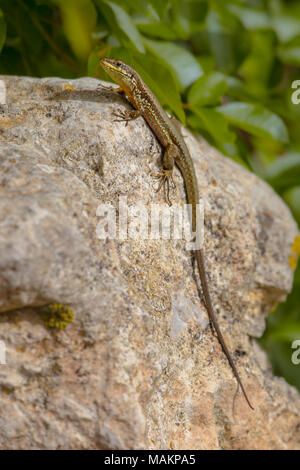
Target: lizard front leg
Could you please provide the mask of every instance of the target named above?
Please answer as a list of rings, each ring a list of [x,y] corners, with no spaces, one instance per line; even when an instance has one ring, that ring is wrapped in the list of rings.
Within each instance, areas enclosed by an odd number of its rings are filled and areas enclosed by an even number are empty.
[[[120,110],[116,112],[114,110],[113,115],[118,118],[120,119],[114,119],[114,122],[126,122],[126,126],[127,126],[129,121],[134,120],[143,114],[141,112],[140,110],[135,110],[135,109],[130,111],[126,110]]]
[[[122,110],[114,111],[113,114],[115,117],[120,118],[113,121],[117,122],[121,122],[125,121],[127,127],[128,121],[133,120],[142,115],[142,114],[141,110],[137,110],[135,109],[130,111],[126,110]],[[126,94],[123,88],[121,87],[104,86],[100,83],[97,87],[98,92],[99,91],[104,91],[116,93],[120,95]]]
[[[120,94],[125,94],[125,92],[123,88],[121,87],[107,86],[100,84],[99,83],[96,89],[98,91],[102,91],[116,93],[122,95]]]

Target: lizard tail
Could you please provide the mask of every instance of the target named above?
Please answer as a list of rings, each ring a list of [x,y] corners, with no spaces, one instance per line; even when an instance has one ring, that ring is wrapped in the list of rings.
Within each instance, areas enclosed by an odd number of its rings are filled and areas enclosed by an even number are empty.
[[[209,316],[210,319],[217,334],[220,343],[230,365],[236,378],[238,383],[249,406],[253,411],[254,409],[249,400],[243,385],[236,367],[234,363],[230,353],[227,347],[218,323],[212,304],[208,287],[204,261],[204,257],[202,249],[199,249],[194,251],[197,262],[203,293],[204,299]]]

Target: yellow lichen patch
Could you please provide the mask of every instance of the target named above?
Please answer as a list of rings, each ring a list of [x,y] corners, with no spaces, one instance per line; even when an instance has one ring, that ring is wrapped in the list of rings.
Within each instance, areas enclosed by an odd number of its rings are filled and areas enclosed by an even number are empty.
[[[43,311],[43,317],[42,317],[44,321],[46,326],[50,328],[54,328],[65,329],[67,325],[73,321],[74,315],[72,310],[66,306],[62,304],[51,304],[43,308],[42,313]]]
[[[73,92],[75,89],[72,85],[68,84],[66,84],[65,87],[65,89]]]
[[[297,254],[299,257],[300,253],[300,235],[296,235],[292,246],[292,249],[291,249],[293,253]]]
[[[292,270],[294,270],[296,268],[297,262],[297,256],[293,254],[289,256],[289,265]]]
[[[296,235],[292,246],[291,249],[291,253],[289,257],[289,264],[292,270],[293,268],[293,271],[296,267],[298,258],[300,254],[300,235]]]

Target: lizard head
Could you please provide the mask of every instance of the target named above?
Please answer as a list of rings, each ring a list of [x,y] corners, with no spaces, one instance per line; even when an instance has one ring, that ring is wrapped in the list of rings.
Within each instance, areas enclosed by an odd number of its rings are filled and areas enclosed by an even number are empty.
[[[137,84],[138,76],[136,72],[130,66],[118,59],[114,58],[100,58],[100,64],[105,71],[114,81],[116,83],[128,93],[133,92]]]

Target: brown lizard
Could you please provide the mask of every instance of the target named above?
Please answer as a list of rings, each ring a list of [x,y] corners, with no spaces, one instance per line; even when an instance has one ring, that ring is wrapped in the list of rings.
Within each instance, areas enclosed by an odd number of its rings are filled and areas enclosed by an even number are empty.
[[[192,231],[196,234],[197,206],[199,200],[198,185],[194,165],[190,154],[178,127],[174,120],[168,116],[154,95],[134,69],[120,60],[113,58],[101,58],[100,64],[110,77],[119,85],[118,89],[111,87],[110,90],[120,93],[125,93],[129,101],[135,109],[130,112],[126,112],[114,113],[120,118],[119,121],[127,121],[135,119],[142,115],[164,148],[163,163],[163,167],[158,176],[162,178],[160,187],[165,183],[167,190],[167,201],[170,205],[169,194],[169,182],[172,178],[174,163],[178,166],[184,179],[188,203],[192,206],[191,219]],[[239,385],[250,408],[253,409],[245,390],[234,362],[226,344],[219,326],[218,321],[213,308],[209,292],[205,268],[203,249],[198,247],[194,252],[199,271],[205,304],[211,321],[217,334],[219,341],[231,367]]]

